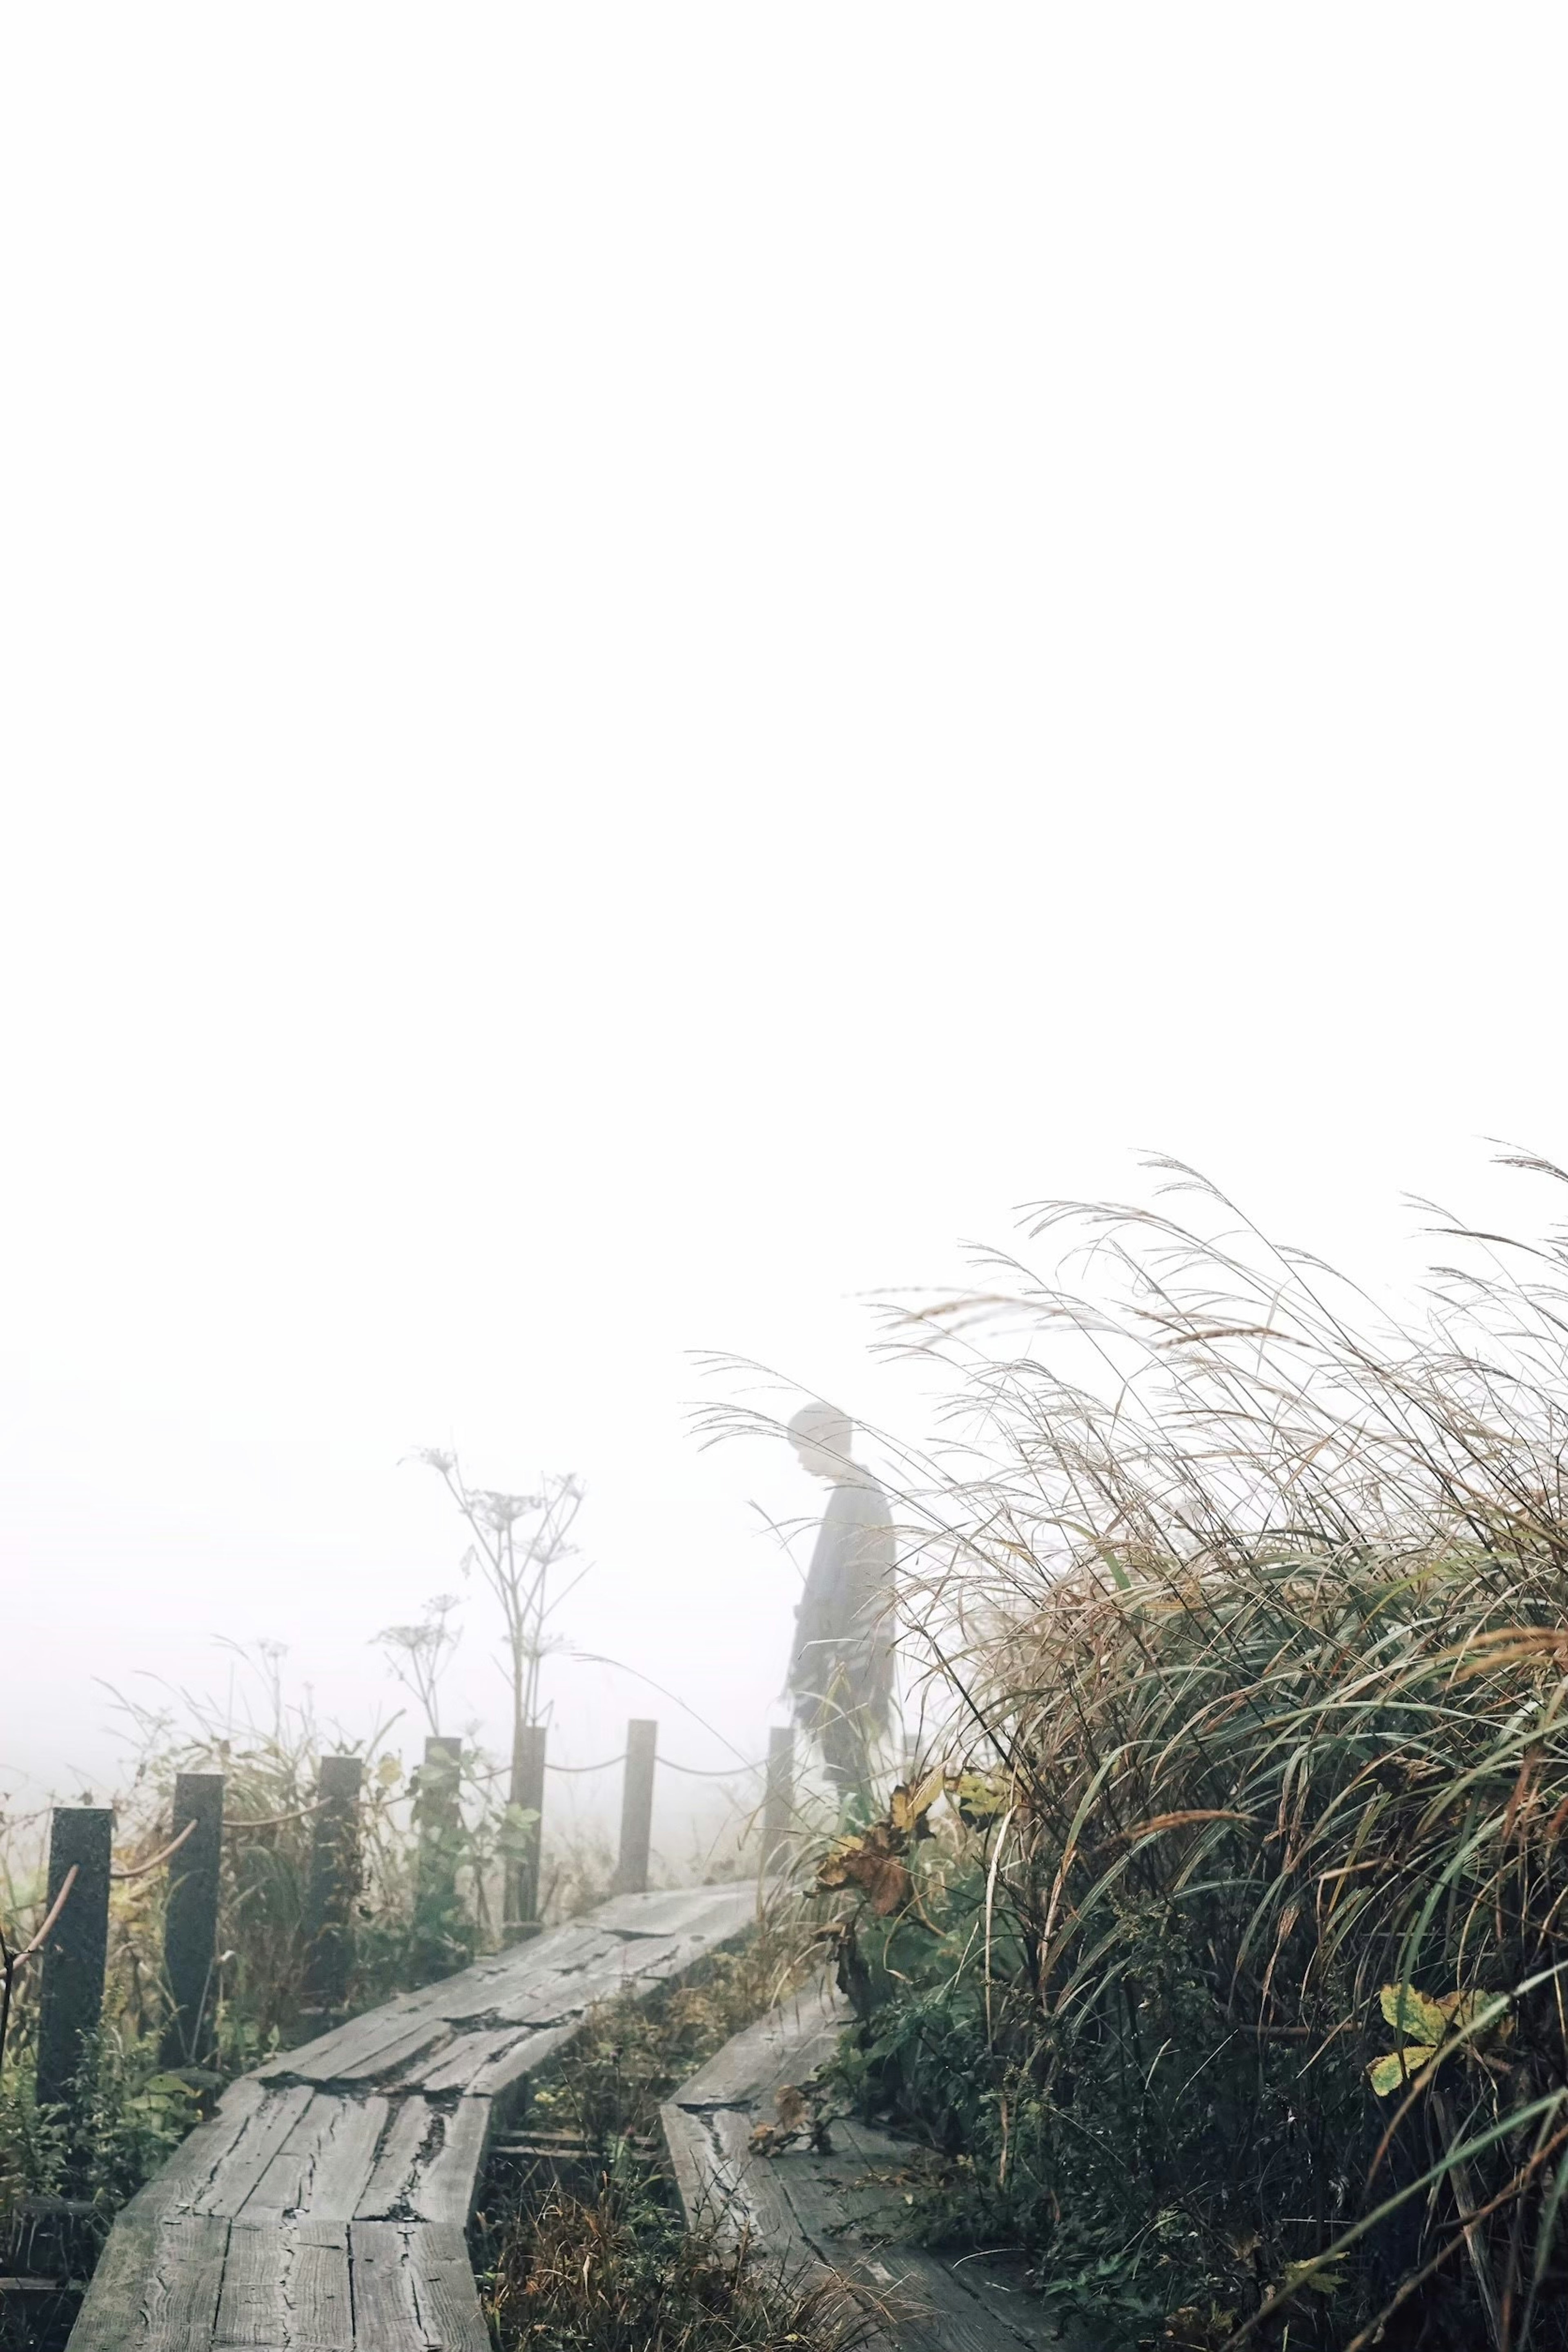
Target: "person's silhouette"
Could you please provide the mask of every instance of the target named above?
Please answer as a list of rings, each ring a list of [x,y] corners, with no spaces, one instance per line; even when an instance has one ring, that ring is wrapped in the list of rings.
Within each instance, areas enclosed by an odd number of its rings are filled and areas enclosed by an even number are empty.
[[[797,1719],[820,1746],[828,1779],[842,1796],[869,1790],[871,1747],[887,1726],[893,1695],[894,1536],[885,1495],[874,1477],[849,1457],[855,1429],[847,1417],[833,1407],[815,1402],[803,1407],[789,1423],[788,1434],[804,1468],[833,1488],[816,1543],[800,1605],[787,1684]]]

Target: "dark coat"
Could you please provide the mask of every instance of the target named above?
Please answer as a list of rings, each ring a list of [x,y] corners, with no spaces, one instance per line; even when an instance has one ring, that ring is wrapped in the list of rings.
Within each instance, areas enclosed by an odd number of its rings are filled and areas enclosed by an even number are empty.
[[[788,1682],[799,1721],[816,1731],[830,1718],[852,1711],[863,1712],[868,1729],[886,1725],[893,1689],[894,1533],[884,1492],[868,1474],[857,1470],[852,1478],[835,1486],[819,1530],[799,1608]]]

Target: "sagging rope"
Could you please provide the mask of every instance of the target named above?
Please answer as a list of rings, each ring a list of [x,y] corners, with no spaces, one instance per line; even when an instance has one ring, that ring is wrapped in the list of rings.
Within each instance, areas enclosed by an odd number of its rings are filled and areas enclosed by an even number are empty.
[[[137,1865],[111,1868],[109,1875],[112,1881],[122,1883],[137,1879],[147,1874],[165,1862],[182,1847],[198,1826],[198,1822],[193,1818],[171,1843],[149,1860]]]

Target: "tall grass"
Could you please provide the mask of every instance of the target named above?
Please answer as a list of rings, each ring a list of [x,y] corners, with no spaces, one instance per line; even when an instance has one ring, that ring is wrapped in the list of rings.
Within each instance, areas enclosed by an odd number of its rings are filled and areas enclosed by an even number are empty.
[[[839,1850],[826,1882],[867,1891],[843,1913],[844,1969],[867,2021],[849,2069],[860,2095],[919,2122],[942,2155],[925,2206],[928,2226],[1032,2245],[1050,2290],[1119,2313],[1129,2341],[1361,2347],[1376,2340],[1531,2347],[1568,2343],[1568,1249],[1560,1232],[1522,1248],[1441,1222],[1454,1245],[1413,1317],[1394,1323],[1308,1255],[1272,1247],[1188,1171],[1160,1163],[1163,1181],[1200,1198],[1190,1222],[1152,1208],[1049,1207],[1033,1223],[1067,1245],[1051,1278],[993,1263],[983,1292],[901,1314],[893,1342],[939,1357],[960,1375],[945,1451],[905,1468],[913,1570],[903,1608],[954,1801],[912,1822],[907,1799],[879,1837],[913,1874],[903,1887],[861,1850]]]
[[[472,2239],[487,2309],[500,2352],[782,2352],[785,2346],[846,2352],[873,2337],[873,2320],[847,2287],[830,2276],[805,2277],[786,2258],[721,2240],[711,2227],[687,2228],[673,2183],[654,2158],[660,2103],[736,2032],[784,1998],[816,1963],[805,1948],[795,1906],[777,1905],[741,1948],[711,1956],[680,1983],[663,1986],[648,1999],[622,1998],[594,2013],[581,2036],[536,2085],[529,2113],[530,2130],[573,2137],[584,2151],[574,2179],[542,2183],[534,2168],[497,2153],[487,2170]]]

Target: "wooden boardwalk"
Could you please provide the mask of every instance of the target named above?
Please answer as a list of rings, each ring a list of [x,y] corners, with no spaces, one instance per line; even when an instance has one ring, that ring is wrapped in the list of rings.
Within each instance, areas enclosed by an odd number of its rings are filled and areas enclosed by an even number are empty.
[[[646,1992],[742,1932],[755,1914],[756,1889],[743,1885],[618,1897],[577,1921],[393,2001],[272,2061],[226,2091],[215,2119],[196,2129],[117,2220],[68,2341],[71,2352],[489,2352],[464,2236],[487,2144],[523,2095],[528,2076],[574,2035],[593,2004],[629,1990]]]
[[[913,2152],[909,2144],[851,2121],[834,2118],[829,2127],[830,2154],[815,2154],[800,2141],[769,2156],[752,2148],[753,2130],[777,2122],[776,2095],[784,2085],[802,2085],[834,2048],[850,2012],[826,1982],[742,2032],[689,2080],[662,2111],[666,2140],[689,2223],[710,2222],[732,2242],[745,2235],[763,2257],[790,2270],[831,2272],[843,2278],[873,2315],[875,2352],[1018,2352],[1018,2347],[1062,2347],[1065,2340],[1022,2276],[1023,2264],[966,2255],[954,2263],[895,2240],[905,2211],[900,2177]]]

